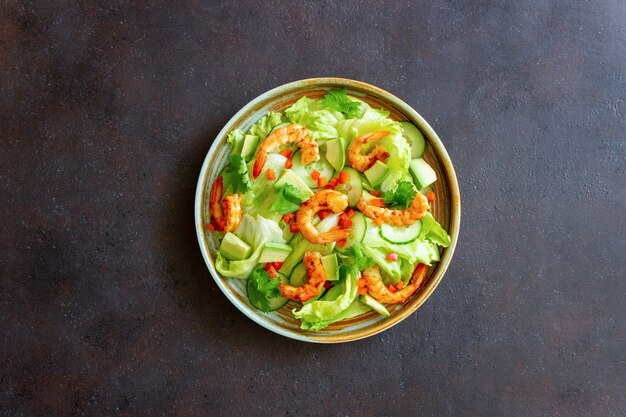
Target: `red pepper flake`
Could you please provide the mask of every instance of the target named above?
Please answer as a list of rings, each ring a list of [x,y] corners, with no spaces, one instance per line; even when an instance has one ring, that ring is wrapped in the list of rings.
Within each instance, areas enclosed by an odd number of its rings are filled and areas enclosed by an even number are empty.
[[[312,179],[317,181],[321,175],[319,171],[315,170],[313,170],[310,175]]]
[[[297,223],[296,224],[295,222],[290,224],[290,231],[293,233],[295,233],[299,231],[299,227]]]
[[[274,180],[276,177],[274,170],[270,168],[268,168],[267,172],[267,176],[268,180]]]
[[[290,160],[293,152],[292,150],[284,149],[286,150],[282,150],[278,153],[280,154],[286,158]]]
[[[328,182],[327,178],[322,176],[321,176],[317,179],[317,183],[318,187],[322,187],[326,185]]]
[[[342,171],[339,174],[338,179],[339,183],[343,183],[341,184],[348,182],[350,178],[350,174],[348,172]]]
[[[425,193],[426,199],[427,197],[428,202],[432,202],[436,201],[436,196],[434,192],[432,191],[428,191]]]
[[[398,259],[398,254],[394,252],[390,252],[387,256],[387,260],[388,260],[392,262],[396,262]]]
[[[292,160],[291,158],[287,158],[285,165],[285,168],[289,169],[292,168],[293,164]]]
[[[380,191],[376,190],[372,190],[371,189],[370,194],[376,197],[380,197],[381,193]]]

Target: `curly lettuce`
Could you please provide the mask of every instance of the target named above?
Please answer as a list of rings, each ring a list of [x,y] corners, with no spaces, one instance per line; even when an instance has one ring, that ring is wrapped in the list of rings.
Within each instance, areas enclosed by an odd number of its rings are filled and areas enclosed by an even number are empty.
[[[313,138],[319,141],[338,137],[336,126],[338,122],[345,119],[344,115],[341,112],[325,107],[321,100],[316,100],[303,96],[291,106],[285,110],[285,114],[288,120],[292,123],[297,123],[306,127]]]
[[[269,111],[269,113],[262,117],[254,124],[249,128],[248,134],[253,135],[258,135],[261,141],[267,136],[274,127],[286,121],[283,116],[280,112]]]

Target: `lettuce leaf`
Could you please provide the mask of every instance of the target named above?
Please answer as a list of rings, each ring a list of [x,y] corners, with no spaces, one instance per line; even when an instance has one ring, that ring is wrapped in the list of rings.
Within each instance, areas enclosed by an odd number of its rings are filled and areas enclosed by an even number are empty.
[[[227,140],[230,146],[231,150],[231,155],[240,155],[243,145],[244,138],[244,134],[240,129],[236,129],[228,134]]]
[[[265,243],[269,241],[273,242],[286,243],[283,237],[282,231],[276,222],[265,218],[261,216],[254,217],[248,214],[244,214],[240,225],[234,233],[236,235],[253,248],[253,252],[248,259],[237,261],[228,261],[218,250],[216,262],[216,268],[222,275],[227,277],[248,278],[257,265],[264,247]]]
[[[358,279],[359,275],[353,273],[353,268],[340,268],[340,285],[342,290],[339,296],[333,300],[325,300],[325,296],[318,300],[311,302],[305,305],[299,310],[293,310],[294,317],[301,319],[301,328],[307,330],[317,331],[342,318],[342,314],[348,309],[356,298],[357,292],[356,280]]]
[[[278,222],[282,216],[278,213],[271,210],[271,206],[278,196],[278,192],[274,187],[274,181],[268,180],[267,175],[263,174],[265,170],[269,168],[273,169],[277,178],[280,178],[285,169],[286,158],[279,154],[268,154],[267,160],[264,167],[264,171],[257,178],[251,180],[250,189],[244,196],[242,203],[242,207],[245,213],[253,215],[261,215],[271,220]],[[248,163],[248,171],[253,169],[254,159]]]
[[[451,238],[447,233],[441,226],[433,217],[431,213],[427,212],[421,220],[422,224],[422,230],[421,228],[419,239],[426,239],[432,242],[444,247],[448,247],[451,242]]]
[[[259,119],[256,123],[251,126],[247,134],[255,135],[259,136],[261,142],[266,137],[274,127],[286,121],[285,120],[282,114],[279,112],[272,111],[267,114]]]
[[[305,96],[303,96],[291,106],[285,110],[285,114],[288,120],[292,123],[297,123],[306,127],[309,131],[311,137],[317,140],[335,138],[338,136],[336,126],[337,122],[344,119],[344,115],[338,111],[326,108],[320,100],[311,99]]]

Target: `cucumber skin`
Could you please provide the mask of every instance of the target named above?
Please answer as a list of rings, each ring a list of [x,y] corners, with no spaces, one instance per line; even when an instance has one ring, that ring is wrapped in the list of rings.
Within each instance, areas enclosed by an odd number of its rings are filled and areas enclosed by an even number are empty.
[[[405,121],[400,123],[403,131],[403,136],[407,141],[411,148],[411,155],[412,159],[421,158],[426,148],[426,140],[422,132],[417,126],[410,122]]]

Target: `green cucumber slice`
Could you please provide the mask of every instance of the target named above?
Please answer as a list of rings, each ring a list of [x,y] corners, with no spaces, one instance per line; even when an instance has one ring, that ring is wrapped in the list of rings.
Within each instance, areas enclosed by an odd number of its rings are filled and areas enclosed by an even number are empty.
[[[362,181],[359,173],[355,169],[348,167],[344,167],[342,171],[348,173],[349,177],[348,182],[341,184],[337,184],[336,190],[345,194],[348,196],[348,203],[350,207],[355,207],[360,199],[363,191]]]
[[[305,265],[302,261],[296,265],[296,266],[291,273],[289,280],[289,285],[297,287],[304,285],[307,280],[307,273]]]
[[[258,303],[253,302],[248,295],[248,299],[253,306],[258,309],[265,312],[275,311],[285,305],[290,300],[282,296],[270,298],[269,301],[270,309],[266,310]],[[287,278],[280,274],[278,274],[277,279],[279,279],[281,284],[288,284],[289,282]],[[251,279],[248,278],[246,288],[247,294],[249,294],[250,289],[253,284]]]
[[[417,189],[423,189],[435,182],[437,178],[436,174],[432,167],[429,166],[427,162],[420,158],[411,160],[409,167],[409,170],[413,177],[414,178]]]
[[[422,133],[417,126],[410,122],[406,121],[400,123],[403,130],[403,137],[410,143],[412,159],[420,158],[423,154],[426,146],[426,141]]]
[[[258,262],[260,263],[279,262],[283,262],[292,251],[292,247],[288,244],[277,242],[267,242],[265,244]]]
[[[311,173],[316,170],[324,177],[328,180],[330,180],[334,173],[334,169],[324,156],[320,155],[320,159],[304,166],[301,160],[301,154],[299,150],[292,155],[292,171],[303,180],[306,185],[312,188],[318,188],[317,180],[316,180],[311,177]]]
[[[342,249],[338,246],[335,247],[337,251],[341,253],[345,253],[350,246],[355,242],[362,242],[365,236],[367,229],[366,219],[364,215],[360,212],[356,212],[351,219],[352,222],[351,231],[346,240],[345,244]]]
[[[338,280],[338,263],[336,254],[332,254],[321,257],[321,261],[322,265],[325,271],[326,279],[329,281],[334,281]]]
[[[387,224],[386,223],[381,225],[379,231],[379,235],[388,242],[396,244],[407,244],[415,241],[419,236],[421,229],[421,221],[417,221],[411,225],[402,227],[398,227]]]
[[[259,142],[259,136],[255,135],[250,135],[246,134],[244,138],[242,147],[241,151],[241,155],[247,162],[253,157]]]

